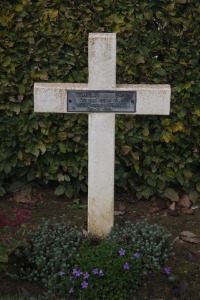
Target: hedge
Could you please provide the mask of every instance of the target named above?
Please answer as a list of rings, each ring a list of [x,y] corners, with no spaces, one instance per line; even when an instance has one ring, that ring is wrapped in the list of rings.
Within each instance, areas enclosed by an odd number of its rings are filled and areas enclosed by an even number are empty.
[[[0,135],[1,139],[0,150],[0,194],[21,190],[28,194],[34,186],[50,184],[54,187],[57,195],[65,194],[69,198],[77,196],[82,191],[87,192],[87,115],[34,114],[33,110],[33,82],[88,82],[87,53],[88,33],[93,32],[117,32],[117,83],[135,83],[170,84],[172,88],[171,116],[118,116],[116,128],[116,187],[121,190],[132,191],[140,198],[148,198],[157,193],[163,193],[167,187],[177,188],[184,192],[200,192],[200,173],[199,162],[200,136],[199,132],[200,118],[200,74],[199,70],[200,58],[200,3],[195,0],[97,0],[90,1],[65,0],[20,0],[11,1],[5,0],[0,2]]]

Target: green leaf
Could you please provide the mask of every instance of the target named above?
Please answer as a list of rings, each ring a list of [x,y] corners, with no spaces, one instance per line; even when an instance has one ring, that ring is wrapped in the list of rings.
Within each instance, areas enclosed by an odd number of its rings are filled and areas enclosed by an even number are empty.
[[[57,18],[58,14],[59,11],[56,9],[49,9],[48,12],[49,17],[51,21],[52,21]]]
[[[155,187],[156,185],[156,180],[152,178],[148,178],[147,181],[147,182],[150,186]]]
[[[69,184],[66,185],[65,194],[70,200],[72,198],[74,194],[74,190],[71,184],[67,183]]]
[[[4,166],[4,172],[7,174],[9,174],[11,170],[11,164],[10,163],[6,163]]]
[[[15,7],[15,11],[20,12],[24,11],[23,10],[23,5],[19,4],[18,3]]]
[[[179,196],[177,192],[173,189],[172,188],[168,188],[164,190],[164,196],[174,202],[175,202],[179,200]]]
[[[192,178],[193,174],[190,170],[185,170],[187,169],[183,170],[183,175],[184,173],[185,177],[189,179],[190,178]]]
[[[54,194],[58,196],[59,196],[65,193],[65,186],[61,185],[60,185],[55,189]]]
[[[196,188],[199,193],[200,193],[200,182],[196,184]]]
[[[21,181],[15,180],[16,181],[12,181],[14,182],[10,185],[9,190],[11,192],[16,192],[20,190],[24,185],[25,183]]]
[[[197,201],[199,197],[199,195],[197,191],[192,191],[189,193],[189,197],[193,204],[195,204]]]
[[[60,142],[59,144],[58,142],[58,146],[61,153],[66,153],[67,151],[67,149],[66,144]]]
[[[44,143],[40,143],[38,146],[38,147],[40,150],[43,155],[46,151],[46,147]]]
[[[143,130],[143,135],[147,137],[148,135],[149,137],[149,130],[146,126]]]
[[[33,168],[32,170],[30,170],[27,174],[27,180],[29,181],[33,181],[35,178],[35,172]]]
[[[8,261],[8,254],[6,253],[1,253],[3,252],[2,249],[2,245],[0,248],[1,255],[0,253],[0,263],[7,263]]]
[[[2,196],[6,194],[6,190],[4,188],[0,186],[0,196]]]
[[[63,141],[66,140],[67,136],[67,133],[65,132],[59,132],[58,134],[59,140]]]
[[[38,146],[31,146],[30,149],[30,153],[37,157],[39,156],[39,150]]]

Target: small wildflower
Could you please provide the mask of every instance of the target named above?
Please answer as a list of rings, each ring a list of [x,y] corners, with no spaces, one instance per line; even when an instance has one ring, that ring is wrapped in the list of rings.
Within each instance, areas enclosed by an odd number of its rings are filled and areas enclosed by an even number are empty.
[[[126,252],[125,250],[121,248],[118,253],[119,253],[120,256],[124,256]]]
[[[84,272],[84,279],[88,279],[90,275],[88,275],[90,274],[86,272],[85,274]]]
[[[69,291],[70,294],[74,293],[74,289],[72,288],[70,288]]]
[[[141,256],[141,254],[140,253],[136,253],[135,252],[134,257],[139,259]]]
[[[75,275],[76,275],[77,271],[77,269],[73,269],[72,274]]]
[[[98,273],[98,269],[97,268],[93,268],[95,269],[92,269],[92,273],[95,275],[99,274]]]
[[[104,276],[104,274],[102,270],[99,271],[99,276]]]
[[[62,271],[61,271],[59,272],[58,273],[59,276],[64,276],[66,274]]]
[[[75,276],[78,277],[79,277],[84,273],[79,270],[78,269]]]
[[[84,281],[81,283],[82,288],[84,289],[88,287],[88,282]]]
[[[133,261],[136,257],[138,260],[141,256],[141,254],[139,253],[135,253],[134,255],[130,257]]]
[[[171,268],[170,267],[166,267],[165,269],[164,267],[164,272],[168,275],[170,275],[171,271]]]
[[[127,263],[126,262],[123,266],[124,270],[126,270],[130,269],[130,265]]]
[[[73,269],[72,273],[75,277],[79,277],[84,273],[80,271],[81,270]]]

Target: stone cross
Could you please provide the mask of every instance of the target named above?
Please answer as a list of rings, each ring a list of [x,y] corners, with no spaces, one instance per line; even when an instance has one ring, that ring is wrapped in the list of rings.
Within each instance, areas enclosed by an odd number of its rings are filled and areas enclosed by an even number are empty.
[[[115,156],[114,152],[115,148],[115,114],[152,115],[168,115],[170,111],[170,97],[171,91],[169,85],[136,85],[128,84],[116,85],[116,33],[91,33],[89,36],[88,55],[89,65],[89,80],[88,84],[70,83],[35,83],[34,88],[34,111],[44,113],[88,113],[89,117],[88,156],[88,231],[99,237],[103,236],[109,233],[114,221],[114,168]]]

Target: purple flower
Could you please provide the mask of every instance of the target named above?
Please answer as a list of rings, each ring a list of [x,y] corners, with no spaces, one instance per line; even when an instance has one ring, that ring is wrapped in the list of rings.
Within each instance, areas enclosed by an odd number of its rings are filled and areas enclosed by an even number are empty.
[[[88,282],[84,281],[81,283],[82,288],[84,289],[88,287]]]
[[[104,276],[104,274],[102,270],[99,270],[99,276]]]
[[[85,272],[87,273],[84,273],[84,279],[88,279],[90,277],[89,273]]]
[[[136,253],[135,252],[134,257],[139,259],[141,256],[141,254],[140,253]]]
[[[130,269],[130,265],[127,263],[126,262],[123,266],[124,270],[126,270]]]
[[[126,252],[125,250],[121,248],[118,252],[120,256],[124,256]]]
[[[97,268],[93,268],[95,269],[92,269],[92,273],[95,275],[99,274],[98,273],[98,269]]]
[[[66,274],[62,271],[61,271],[57,273],[59,274],[57,275],[63,276]]]
[[[70,294],[74,293],[74,289],[72,288],[70,288],[69,291]]]
[[[167,275],[170,275],[171,271],[171,268],[170,267],[166,267],[165,266],[164,271]]]
[[[81,270],[73,269],[72,273],[75,277],[79,277],[84,273],[80,271]]]
[[[72,274],[76,276],[77,270],[78,269],[73,269]]]
[[[140,253],[135,253],[134,255],[130,257],[132,260],[136,258],[138,259],[142,256],[141,255]]]

